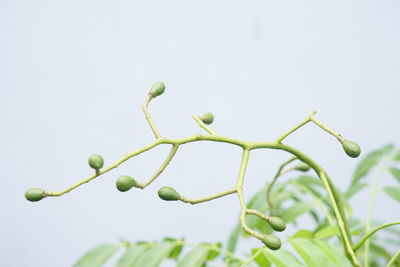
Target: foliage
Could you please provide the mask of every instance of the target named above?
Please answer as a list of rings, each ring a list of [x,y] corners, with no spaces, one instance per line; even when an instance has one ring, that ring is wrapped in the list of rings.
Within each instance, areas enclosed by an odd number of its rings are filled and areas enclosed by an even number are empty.
[[[124,251],[116,266],[158,266],[167,259],[176,260],[176,266],[208,266],[209,260],[225,266],[352,266],[361,267],[361,261],[366,267],[381,266],[384,260],[388,261],[387,266],[399,266],[400,251],[394,255],[390,251],[390,246],[384,245],[374,234],[382,229],[399,224],[400,222],[387,223],[373,228],[372,215],[381,180],[387,171],[399,182],[400,178],[400,170],[397,165],[400,160],[400,151],[396,150],[392,144],[367,154],[357,167],[348,188],[342,194],[335,186],[325,170],[303,152],[283,142],[286,137],[298,130],[307,123],[312,123],[333,136],[339,141],[345,154],[352,158],[358,157],[361,153],[361,149],[357,143],[346,139],[340,134],[316,118],[316,111],[312,112],[301,122],[272,142],[251,142],[220,135],[213,131],[209,126],[214,120],[213,113],[206,113],[201,116],[192,115],[195,121],[207,134],[197,134],[182,138],[173,139],[161,136],[148,110],[150,102],[164,93],[165,85],[159,81],[153,85],[142,107],[143,112],[155,138],[153,142],[139,149],[125,155],[110,165],[104,167],[104,158],[96,153],[90,156],[88,162],[95,174],[59,192],[52,192],[37,188],[28,189],[25,194],[26,199],[33,202],[40,201],[45,198],[61,196],[116,168],[125,162],[159,145],[166,144],[171,145],[171,150],[164,162],[147,182],[141,183],[129,176],[122,176],[117,179],[116,186],[119,191],[126,192],[133,188],[144,189],[154,181],[163,172],[175,155],[179,147],[192,142],[205,141],[219,142],[240,147],[243,151],[239,174],[235,187],[213,195],[196,199],[187,198],[168,185],[157,191],[160,198],[167,201],[181,201],[186,203],[195,204],[213,200],[234,193],[239,200],[241,209],[238,223],[231,235],[225,249],[221,244],[190,244],[181,239],[168,238],[158,242],[144,242],[101,245],[86,253],[74,266],[100,266],[116,253],[124,247]],[[243,185],[251,152],[257,149],[273,149],[287,152],[291,157],[279,166],[278,171],[272,180],[246,204],[243,195]],[[350,199],[368,185],[368,179],[376,168],[376,177],[372,182],[367,219],[364,223],[351,217]],[[281,248],[281,239],[274,234],[286,230],[286,223],[295,228],[298,218],[304,214],[309,214],[316,225],[310,229],[301,229],[293,235],[288,237],[285,248]],[[260,240],[264,246],[253,249],[247,258],[240,258],[234,254],[237,243],[243,238],[250,237]],[[400,202],[400,186],[387,186],[382,189],[389,196]],[[302,172],[300,176],[284,181],[280,177],[293,172]],[[314,175],[304,175],[309,171],[313,171]],[[398,247],[398,241],[394,240],[394,245]],[[394,231],[395,235],[399,236],[398,232]],[[356,244],[353,239],[359,239]]]

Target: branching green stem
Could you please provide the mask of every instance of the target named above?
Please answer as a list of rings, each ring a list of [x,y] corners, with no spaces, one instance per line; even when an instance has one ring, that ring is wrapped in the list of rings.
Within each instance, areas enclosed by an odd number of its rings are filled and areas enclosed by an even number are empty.
[[[360,248],[361,248],[364,243],[373,235],[380,230],[385,228],[388,227],[400,224],[400,221],[396,221],[398,222],[393,222],[381,225],[375,228],[371,231],[366,234],[353,248],[354,251],[356,251]]]
[[[44,196],[60,196],[110,171],[129,159],[162,144],[169,144],[173,147],[162,165],[146,183],[140,184],[136,187],[144,188],[153,182],[164,170],[174,156],[179,146],[188,143],[202,141],[207,141],[227,143],[241,147],[243,150],[241,163],[238,180],[235,188],[206,197],[192,200],[181,197],[180,200],[189,203],[194,204],[203,202],[218,198],[236,192],[241,206],[240,220],[243,230],[262,241],[263,235],[251,229],[246,222],[246,214],[253,214],[261,218],[268,219],[268,217],[254,210],[247,209],[243,195],[243,188],[244,178],[249,158],[250,151],[263,148],[281,150],[288,152],[294,156],[288,162],[298,159],[310,166],[316,172],[323,183],[328,194],[330,203],[333,209],[339,227],[344,249],[354,266],[360,267],[352,248],[352,241],[340,197],[331,181],[325,172],[319,165],[306,155],[300,151],[292,147],[282,143],[283,139],[310,121],[312,121],[324,130],[333,135],[340,141],[341,135],[330,129],[314,118],[315,112],[311,113],[306,120],[302,122],[284,134],[274,142],[249,142],[219,135],[214,132],[210,129],[196,116],[192,116],[198,124],[210,134],[204,135],[197,134],[182,138],[173,139],[161,137],[147,109],[148,105],[152,98],[150,95],[142,107],[148,122],[156,138],[152,143],[142,148],[129,153],[124,156],[119,160],[108,166],[100,170],[95,174],[60,192],[45,192]],[[284,166],[281,167],[276,176],[275,180],[281,173]]]

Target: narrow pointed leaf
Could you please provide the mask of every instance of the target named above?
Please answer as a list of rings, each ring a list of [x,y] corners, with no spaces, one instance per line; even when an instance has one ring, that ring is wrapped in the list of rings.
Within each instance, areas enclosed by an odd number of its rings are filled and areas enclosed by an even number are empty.
[[[314,240],[314,241],[331,260],[331,261],[335,263],[334,267],[335,266],[340,267],[352,267],[352,265],[348,259],[343,252],[339,250],[331,244],[325,241],[319,240]]]
[[[207,248],[203,247],[198,247],[189,252],[180,259],[177,264],[176,267],[202,267],[205,263],[207,260],[209,254],[209,250]]]
[[[378,164],[379,160],[393,150],[394,146],[390,144],[382,148],[371,152],[365,156],[357,166],[353,176],[351,184],[354,184],[359,181],[362,177],[366,176],[373,167]]]
[[[348,199],[350,199],[359,192],[367,186],[367,184],[365,183],[354,183],[356,184],[352,184],[348,190],[343,194],[344,199],[350,200]]]
[[[269,250],[265,250],[264,253],[267,259],[277,267],[305,267],[305,265],[300,262],[291,252],[285,249],[281,248],[281,249],[275,251]]]
[[[392,168],[389,169],[390,172],[395,179],[399,182],[400,182],[400,169],[392,167]]]
[[[400,187],[388,186],[384,188],[383,187],[383,191],[391,197],[398,201],[400,201]]]
[[[139,257],[131,267],[157,267],[161,264],[164,259],[168,257],[177,244],[177,242],[171,242],[166,241],[158,243],[151,248],[147,250],[139,256]]]
[[[318,231],[313,234],[315,235],[313,235],[315,239],[322,239],[327,238],[338,235],[340,234],[339,230],[337,226],[330,226],[323,228],[318,230]]]
[[[135,262],[136,261],[137,261],[139,257],[145,250],[149,249],[151,245],[149,244],[141,243],[137,243],[129,247],[121,257],[118,262],[117,261],[116,267],[129,267],[134,266]]]
[[[281,217],[285,222],[290,222],[294,221],[298,217],[305,213],[309,212],[314,206],[314,204],[312,203],[306,203],[300,202],[292,205],[292,206],[285,210]]]
[[[255,262],[261,267],[270,267],[270,265],[271,265],[269,261],[266,257],[263,252],[264,248],[255,248],[257,249],[252,249],[252,256],[253,258],[256,253],[258,255],[254,258],[254,262]]]
[[[241,227],[238,223],[232,231],[229,237],[227,245],[227,250],[230,252],[234,252],[236,249],[237,244],[241,231]]]
[[[101,245],[96,247],[89,251],[78,260],[73,266],[76,267],[97,267],[101,266],[113,255],[119,250],[120,246],[113,244],[103,244]]]
[[[338,267],[324,252],[320,247],[311,241],[312,240],[299,238],[295,239],[289,240],[296,251],[301,257],[308,267],[320,267],[322,262],[323,264],[324,262],[324,267]]]

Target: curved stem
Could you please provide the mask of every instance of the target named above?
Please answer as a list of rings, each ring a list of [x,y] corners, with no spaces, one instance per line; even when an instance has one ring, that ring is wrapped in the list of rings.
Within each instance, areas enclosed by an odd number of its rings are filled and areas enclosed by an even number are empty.
[[[237,192],[236,188],[234,188],[229,190],[228,190],[214,194],[210,196],[201,198],[193,199],[189,199],[183,196],[181,196],[180,195],[179,200],[183,202],[192,204],[196,204],[208,201],[215,199],[220,198],[227,195],[232,194]]]
[[[364,243],[364,242],[377,232],[382,229],[395,225],[399,225],[400,223],[400,221],[396,221],[398,222],[393,222],[381,225],[377,227],[365,235],[353,248],[354,251],[357,251]]]
[[[314,117],[315,113],[313,113],[312,115],[311,113],[310,119],[311,121],[325,131],[337,138],[337,140],[341,143],[343,143],[344,139],[342,135],[334,130],[330,128],[326,125]]]
[[[390,260],[386,266],[386,267],[390,267],[395,263],[398,258],[400,258],[400,250],[395,253],[395,254]]]
[[[160,138],[161,137],[159,132],[158,131],[150,114],[148,110],[148,106],[150,102],[153,98],[153,96],[149,94],[147,99],[146,99],[144,103],[141,107],[145,115],[146,120],[147,120],[156,139]]]
[[[200,127],[207,131],[209,134],[213,135],[217,134],[213,131],[207,126],[206,125],[198,116],[194,115],[192,115],[192,118],[198,123]]]
[[[163,172],[170,162],[175,155],[178,149],[179,145],[173,145],[170,152],[167,157],[163,163],[159,168],[146,183],[137,183],[136,187],[142,189],[143,189],[149,185]]]
[[[269,207],[270,211],[271,210],[273,209],[273,205],[271,199],[271,191],[272,187],[275,183],[278,178],[282,173],[283,168],[290,163],[297,159],[297,157],[293,157],[291,158],[280,165],[277,172],[274,177],[273,180],[269,186],[268,186],[266,194],[267,203]]]
[[[311,117],[317,112],[315,111],[313,111],[306,119],[295,126],[285,133],[280,137],[278,138],[276,142],[279,143],[281,143],[285,138],[298,129],[306,124],[311,121]]]

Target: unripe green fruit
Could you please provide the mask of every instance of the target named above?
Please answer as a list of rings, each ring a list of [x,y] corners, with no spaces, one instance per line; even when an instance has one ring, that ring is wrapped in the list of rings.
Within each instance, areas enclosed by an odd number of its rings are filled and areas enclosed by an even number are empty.
[[[39,188],[30,188],[32,189],[28,189],[25,193],[25,198],[29,201],[35,202],[39,201],[44,198],[44,190],[43,190]]]
[[[172,201],[179,200],[179,196],[178,192],[174,189],[170,187],[166,186],[165,186],[161,188],[160,188],[158,192],[158,196],[162,199],[168,201]]]
[[[152,85],[150,90],[150,94],[152,97],[156,97],[164,93],[165,89],[165,84],[161,82],[156,82],[156,83]]]
[[[211,124],[213,122],[214,118],[213,114],[211,113],[207,113],[203,114],[200,118],[205,124]]]
[[[135,180],[132,177],[128,176],[120,176],[116,181],[116,186],[119,191],[124,192],[125,192],[129,190],[137,184]]]
[[[264,235],[262,239],[262,241],[266,246],[272,250],[278,250],[281,246],[281,241],[278,237],[271,235]]]
[[[310,170],[310,166],[309,165],[305,163],[302,163],[298,165],[294,168],[299,171],[306,172]]]
[[[278,217],[269,217],[269,221],[268,222],[272,229],[280,232],[285,230],[286,229],[286,225],[284,220]]]
[[[97,170],[102,168],[104,164],[104,160],[102,156],[97,154],[94,154],[89,157],[88,162],[91,168]]]
[[[346,154],[350,157],[355,158],[359,156],[361,152],[361,150],[360,146],[356,143],[349,140],[344,140],[342,144],[342,146]]]

